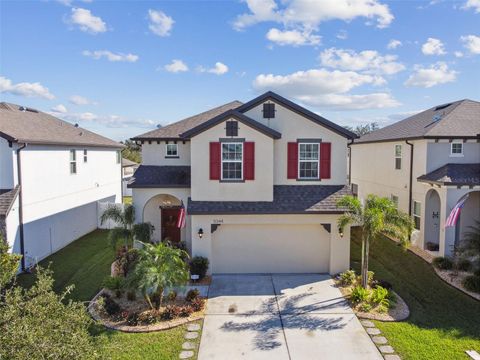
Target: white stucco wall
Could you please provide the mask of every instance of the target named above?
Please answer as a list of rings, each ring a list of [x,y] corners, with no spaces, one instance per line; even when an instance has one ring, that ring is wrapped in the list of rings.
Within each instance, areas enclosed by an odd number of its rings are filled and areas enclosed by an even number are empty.
[[[142,153],[142,165],[155,165],[159,166],[166,165],[176,165],[174,166],[183,165],[190,165],[190,141],[177,141],[178,158],[166,157],[166,142],[161,140],[158,144],[155,140],[150,143],[146,141],[141,145]],[[171,140],[170,143],[174,143]]]
[[[20,248],[19,225],[19,200],[18,195],[12,206],[6,218],[6,232],[7,242],[9,246],[11,251],[15,253],[20,253]]]
[[[275,140],[274,153],[275,162],[274,171],[274,185],[305,185],[309,184],[320,185],[333,185],[346,184],[347,180],[347,139],[328,129],[278,104],[275,105],[276,112],[274,119],[264,119],[263,116],[263,103],[246,112],[244,114],[281,133],[282,135],[281,139]],[[287,179],[287,154],[288,142],[295,142],[299,139],[313,139],[322,139],[323,142],[331,142],[331,178],[320,181],[303,181],[299,182],[294,179]]]
[[[192,162],[191,167],[192,200],[229,201],[273,201],[273,169],[275,165],[273,151],[273,139],[244,124],[239,121],[238,137],[255,143],[255,176],[254,180],[247,180],[244,182],[221,182],[218,180],[210,180],[209,171],[210,162],[209,151],[210,142],[218,142],[219,139],[226,138],[225,129],[225,121],[195,136],[191,140],[191,158]]]
[[[476,140],[469,140],[463,143],[463,155],[459,156],[450,154],[451,148],[451,143],[447,140],[439,140],[439,142],[429,141],[427,147],[427,166],[426,171],[427,173],[437,169],[448,163],[462,163],[467,164],[476,163],[480,163],[480,143],[477,143]],[[455,141],[459,141],[454,139],[453,139]]]
[[[286,226],[290,225],[299,226],[306,225],[331,224],[331,231],[328,249],[328,273],[335,274],[349,269],[350,255],[350,233],[349,229],[346,230],[343,237],[340,237],[337,228],[338,215],[191,215],[192,239],[192,256],[198,255],[206,257],[215,262],[213,255],[213,246],[211,230],[211,224],[220,224],[220,227],[231,224],[244,226],[246,230],[250,225],[265,225],[274,226],[279,225]],[[288,248],[278,247],[272,247],[270,251],[283,253]],[[198,236],[198,229],[203,228],[204,236],[200,239]],[[327,261],[321,257],[323,256],[319,256],[319,261]]]
[[[15,159],[15,152],[13,147],[9,147],[8,141],[0,137],[0,189],[10,189],[14,188],[15,184],[14,173],[14,169],[16,166]]]

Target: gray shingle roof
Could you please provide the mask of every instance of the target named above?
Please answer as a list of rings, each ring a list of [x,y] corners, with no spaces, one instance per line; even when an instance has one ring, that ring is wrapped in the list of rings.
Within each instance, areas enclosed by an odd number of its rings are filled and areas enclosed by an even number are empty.
[[[133,188],[190,188],[190,166],[162,166],[140,165],[126,187]]]
[[[19,187],[18,186],[13,189],[9,190],[10,189],[0,189],[0,216],[6,216],[8,213],[16,198],[18,194]]]
[[[336,206],[337,201],[343,196],[352,193],[348,187],[341,185],[274,185],[274,198],[272,202],[264,201],[193,201],[189,198],[187,210],[189,214],[300,214],[323,213],[341,213],[345,210]]]
[[[365,135],[353,143],[360,143],[419,138],[439,137],[442,138],[459,138],[480,136],[480,102],[470,100],[466,99],[442,105],[436,106],[400,121]]]
[[[233,101],[220,106],[179,121],[134,137],[132,140],[148,140],[171,139],[180,139],[180,134],[181,134],[225,112],[239,107],[242,103],[238,101]]]
[[[2,102],[0,105],[0,135],[10,141],[35,144],[72,145],[103,147],[111,147],[120,149],[124,146],[117,142],[87,130],[73,125],[46,113],[32,109],[22,111],[19,105]]]
[[[447,185],[480,185],[480,164],[477,163],[473,164],[467,164],[449,163],[425,175],[423,175],[417,178],[418,181],[436,184]]]
[[[127,167],[138,166],[139,164],[135,162],[125,158],[122,158],[122,167]]]

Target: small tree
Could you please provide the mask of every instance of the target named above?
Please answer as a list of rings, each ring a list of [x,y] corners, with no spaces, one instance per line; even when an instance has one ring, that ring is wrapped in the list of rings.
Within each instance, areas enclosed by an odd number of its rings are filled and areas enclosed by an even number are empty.
[[[27,291],[17,285],[6,290],[3,300],[0,304],[0,359],[94,359],[98,356],[88,329],[92,322],[81,302],[66,301],[66,296],[72,288],[68,288],[61,294],[56,294],[53,290],[53,279],[49,270],[38,269],[36,283]]]
[[[133,205],[126,205],[123,209],[114,205],[109,205],[100,217],[102,226],[106,221],[111,220],[120,225],[110,230],[108,236],[112,246],[116,246],[119,241],[123,240],[126,247],[133,245],[134,238],[138,238],[141,242],[150,242],[153,231],[153,226],[149,223],[134,224],[135,220],[135,209]]]
[[[475,258],[478,267],[480,264],[480,221],[475,219],[475,224],[468,227],[468,231],[464,232],[462,242],[460,247],[460,251],[461,251],[463,255]]]
[[[158,245],[149,244],[145,244],[144,248],[139,250],[139,259],[131,277],[130,282],[136,288],[141,291],[150,307],[154,310],[155,308],[152,303],[152,297],[158,298],[156,309],[159,310],[162,303],[164,290],[169,287],[182,286],[188,282],[189,276],[188,266],[183,258],[188,258],[188,254],[182,250],[174,248],[163,243],[156,244]]]
[[[413,220],[409,215],[399,211],[391,200],[373,195],[368,196],[363,206],[358,198],[349,195],[343,197],[338,201],[337,206],[345,208],[346,212],[339,217],[338,224],[339,228],[342,232],[344,227],[351,224],[358,224],[362,229],[362,262],[361,266],[362,286],[367,289],[368,283],[368,264],[370,243],[378,238],[382,235],[390,236],[400,241],[404,246],[408,245],[410,235],[413,229]]]
[[[9,249],[8,245],[4,241],[2,236],[0,234],[0,291],[10,284],[18,271],[19,263],[21,256],[16,254],[9,253],[8,249]]]

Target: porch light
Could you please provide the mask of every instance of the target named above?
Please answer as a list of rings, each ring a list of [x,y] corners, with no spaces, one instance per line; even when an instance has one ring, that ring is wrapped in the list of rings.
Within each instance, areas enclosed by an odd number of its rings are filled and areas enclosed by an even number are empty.
[[[340,237],[342,237],[343,239],[344,234],[342,229],[340,228],[338,229]]]
[[[198,235],[200,239],[203,237],[203,233],[204,233],[202,228],[201,227],[198,231]]]

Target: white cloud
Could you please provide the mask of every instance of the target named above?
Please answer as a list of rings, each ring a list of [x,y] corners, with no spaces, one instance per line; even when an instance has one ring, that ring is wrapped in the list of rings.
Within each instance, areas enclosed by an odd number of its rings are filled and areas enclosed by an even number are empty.
[[[437,85],[455,81],[456,79],[457,72],[453,70],[449,70],[448,65],[444,62],[438,62],[427,67],[423,67],[416,64],[414,73],[410,75],[410,76],[405,83],[406,86],[420,87],[429,88]]]
[[[454,53],[455,57],[460,58],[464,56],[464,54],[460,51],[455,51]]]
[[[51,108],[51,111],[57,113],[67,113],[67,109],[63,104],[59,104]]]
[[[390,107],[399,105],[400,104],[387,93],[376,93],[359,95],[347,94],[350,90],[363,85],[378,85],[380,77],[376,76],[364,74],[360,74],[352,71],[341,71],[337,70],[331,71],[324,69],[313,69],[305,71],[299,71],[291,74],[285,75],[262,74],[257,76],[253,83],[254,88],[260,91],[273,90],[313,106],[342,110],[376,108]]]
[[[345,30],[341,30],[337,33],[336,37],[341,40],[344,40],[348,38],[348,32]]]
[[[389,75],[397,73],[405,69],[405,66],[397,61],[397,56],[393,55],[380,55],[377,51],[371,50],[362,51],[358,53],[352,50],[346,49],[341,49],[331,48],[323,51],[320,55],[320,60],[322,65],[330,67],[344,70],[363,71],[367,73],[385,74]]]
[[[400,46],[402,46],[402,42],[398,40],[394,39],[390,40],[390,41],[387,46],[388,49],[395,49]]]
[[[0,76],[0,93],[8,93],[21,96],[30,97],[39,97],[44,98],[50,100],[56,97],[51,93],[50,93],[49,89],[37,82],[34,83],[24,82],[13,84],[11,80],[4,77]]]
[[[322,22],[330,20],[337,20],[350,21],[358,17],[364,17],[371,20],[375,19],[379,28],[387,27],[394,19],[387,5],[381,3],[377,0],[325,0],[321,1],[303,0],[292,0],[288,2],[279,2],[286,5],[281,9],[274,0],[245,0],[250,12],[245,14],[239,15],[233,24],[235,29],[240,30],[257,23],[269,21],[281,23],[287,26],[300,26],[304,29],[312,29],[317,27]]]
[[[130,53],[126,54],[120,53],[114,53],[108,50],[102,50],[90,51],[86,50],[81,53],[85,56],[90,57],[97,60],[103,57],[104,57],[109,60],[107,61],[116,62],[136,62],[139,58],[139,56]]]
[[[107,31],[107,27],[105,22],[99,17],[92,14],[90,10],[81,8],[72,8],[71,12],[70,23],[77,25],[80,29],[82,31],[94,34],[105,32]]]
[[[58,117],[70,122],[74,123],[78,123],[82,126],[93,123],[102,125],[111,128],[126,128],[132,126],[150,128],[154,126],[157,122],[147,119],[132,119],[117,115],[100,115],[93,113],[89,112],[75,113],[58,113],[54,112],[50,114]]]
[[[176,73],[181,72],[185,72],[189,70],[188,66],[181,60],[175,59],[171,63],[164,66],[164,69],[169,72]]]
[[[148,17],[150,21],[149,25],[149,29],[155,34],[159,36],[164,37],[169,36],[172,28],[175,22],[172,17],[168,16],[163,11],[148,9]]]
[[[480,13],[480,0],[468,0],[463,7],[465,9],[473,9],[476,13]]]
[[[446,54],[445,50],[444,45],[439,39],[433,38],[428,38],[427,42],[422,45],[422,50],[423,54],[428,55],[442,55]]]
[[[228,66],[220,62],[216,62],[214,67],[212,68],[204,68],[203,66],[199,66],[198,69],[199,72],[205,72],[212,73],[218,75],[222,75],[228,72],[229,69]]]
[[[267,39],[277,44],[282,46],[287,45],[299,46],[304,45],[317,45],[320,43],[321,37],[317,35],[312,34],[311,32],[305,31],[302,32],[297,30],[285,30],[283,31],[275,28],[271,28],[266,35]]]
[[[73,95],[69,97],[69,102],[75,105],[83,105],[96,104],[96,103],[82,96],[78,95]]]
[[[466,35],[468,36],[461,36],[460,40],[464,43],[464,47],[469,50],[470,53],[475,54],[480,54],[480,36],[470,35]]]

